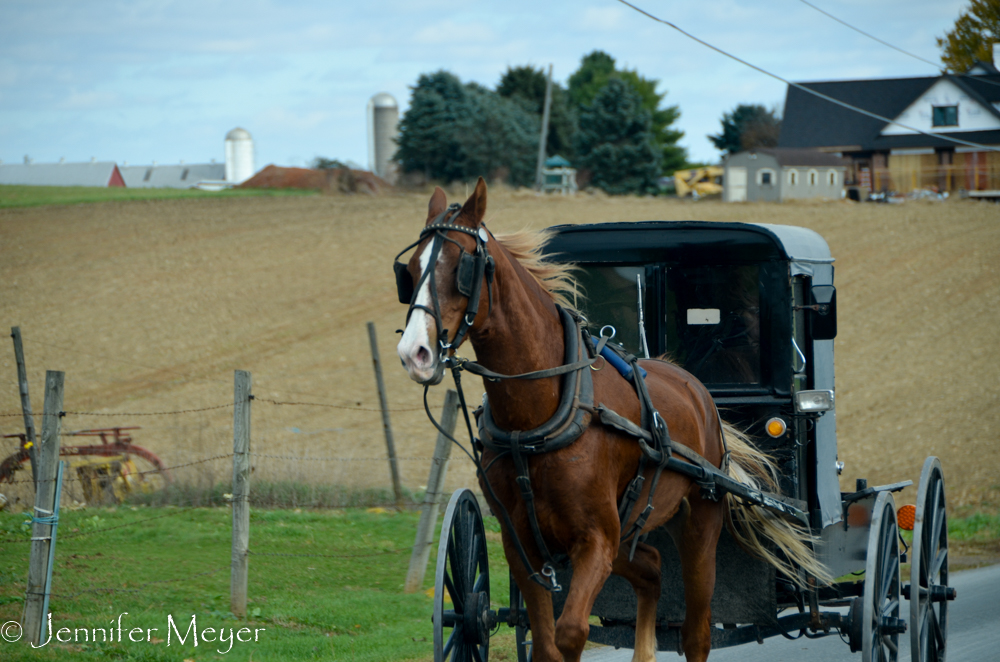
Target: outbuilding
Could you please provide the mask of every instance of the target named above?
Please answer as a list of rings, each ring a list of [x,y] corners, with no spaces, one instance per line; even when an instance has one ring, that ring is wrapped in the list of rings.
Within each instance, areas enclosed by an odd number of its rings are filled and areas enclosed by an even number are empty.
[[[728,202],[759,201],[781,202],[786,200],[816,198],[840,199],[843,194],[848,162],[842,157],[813,150],[769,148],[745,151],[729,155],[724,161],[724,184],[723,199]]]
[[[52,163],[36,164],[26,157],[24,164],[0,164],[0,185],[66,186],[107,187],[125,187],[126,185],[118,166],[113,162],[65,163]]]

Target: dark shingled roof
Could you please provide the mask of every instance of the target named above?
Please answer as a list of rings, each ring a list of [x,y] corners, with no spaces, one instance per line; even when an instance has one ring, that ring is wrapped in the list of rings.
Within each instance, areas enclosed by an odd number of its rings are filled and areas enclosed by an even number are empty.
[[[790,85],[787,91],[779,144],[780,148],[842,147],[846,151],[863,151],[910,147],[937,147],[954,146],[953,142],[920,134],[879,136],[886,123],[822,99]],[[943,76],[928,77],[800,83],[804,87],[887,118],[895,118]],[[968,76],[947,76],[991,111],[997,112],[991,103],[1000,102],[1000,75]],[[973,142],[992,144],[1000,143],[1000,131],[958,132],[954,137]]]

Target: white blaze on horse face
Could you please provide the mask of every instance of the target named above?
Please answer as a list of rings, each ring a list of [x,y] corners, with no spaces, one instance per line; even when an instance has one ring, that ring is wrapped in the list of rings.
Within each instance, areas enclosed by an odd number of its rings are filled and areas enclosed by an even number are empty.
[[[433,377],[436,368],[437,356],[430,334],[432,329],[436,332],[433,318],[420,308],[414,308],[400,341],[397,346],[397,351],[411,379],[420,383],[426,382]],[[432,308],[429,276],[422,284],[416,298],[416,304]],[[420,274],[425,273],[432,253],[431,245],[427,245],[420,257]],[[440,258],[436,267],[442,266]]]

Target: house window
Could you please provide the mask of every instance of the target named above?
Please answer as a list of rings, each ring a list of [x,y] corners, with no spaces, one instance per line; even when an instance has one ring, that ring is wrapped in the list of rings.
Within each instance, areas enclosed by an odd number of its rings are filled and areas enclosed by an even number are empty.
[[[829,186],[833,187],[837,186],[838,180],[837,174],[836,170],[830,169],[827,174],[827,181]]]
[[[186,181],[187,178],[189,173],[189,169],[185,168],[182,172],[181,178],[181,181]]]
[[[775,182],[775,172],[770,169],[762,169],[758,171],[758,184],[765,186],[772,186]]]
[[[798,179],[798,174],[796,170],[788,170],[788,184],[792,186],[797,185]]]
[[[818,182],[818,172],[815,170],[810,170],[808,173],[808,182],[810,186],[815,186]]]
[[[958,126],[958,105],[952,106],[935,106],[932,110],[932,126],[937,127],[954,126]]]

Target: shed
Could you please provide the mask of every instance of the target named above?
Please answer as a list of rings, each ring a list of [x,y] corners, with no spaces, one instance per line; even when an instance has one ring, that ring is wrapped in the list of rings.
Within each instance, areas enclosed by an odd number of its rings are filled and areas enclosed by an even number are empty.
[[[37,164],[29,162],[22,164],[0,164],[0,185],[62,186],[111,187],[125,187],[126,184],[118,167],[114,162],[93,162],[79,163],[57,163]]]
[[[750,150],[729,155],[724,161],[724,200],[728,202],[757,201],[770,201],[777,202],[794,199],[820,198],[839,199],[843,196],[845,177],[848,167],[848,161],[836,155],[805,149],[775,149]]]

